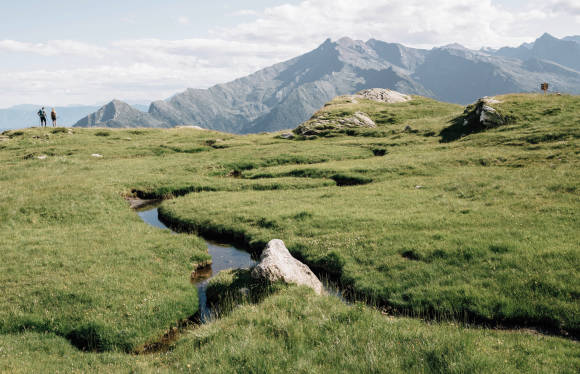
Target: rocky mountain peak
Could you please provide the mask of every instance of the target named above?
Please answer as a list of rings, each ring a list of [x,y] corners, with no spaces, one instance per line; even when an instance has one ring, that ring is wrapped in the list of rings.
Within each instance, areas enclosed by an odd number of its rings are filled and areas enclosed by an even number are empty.
[[[117,99],[114,99],[102,107],[94,113],[90,114],[78,121],[75,125],[75,127],[168,127],[164,123],[154,118],[147,113],[142,112],[134,108],[130,105]]]
[[[550,34],[546,32],[547,33],[542,34],[536,41],[552,41],[559,40]]]
[[[456,44],[429,50],[412,48],[399,44],[370,39],[366,42],[345,37],[334,41],[327,39],[315,49],[302,55],[261,70],[246,77],[205,89],[189,89],[166,100],[153,102],[150,106],[149,113],[139,112],[127,104],[116,100],[79,122],[79,125],[136,126],[165,126],[194,125],[226,132],[249,133],[286,129],[294,127],[310,118],[316,110],[336,96],[351,95],[364,89],[380,87],[408,94],[427,96],[444,101],[466,104],[479,97],[505,93],[537,90],[538,82],[548,81],[555,90],[573,93],[580,91],[580,44],[545,34],[529,46],[496,50],[475,51]]]

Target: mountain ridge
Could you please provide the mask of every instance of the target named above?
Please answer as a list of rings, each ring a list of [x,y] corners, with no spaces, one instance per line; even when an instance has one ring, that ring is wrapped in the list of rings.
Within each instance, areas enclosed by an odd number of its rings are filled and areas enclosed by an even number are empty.
[[[139,111],[130,105],[122,101],[115,99],[113,100],[95,112],[90,114],[78,121],[75,125],[77,127],[93,127],[97,126],[102,127],[111,127],[115,128],[126,127],[168,127],[162,122],[155,119],[147,113]]]
[[[205,128],[234,133],[252,133],[292,128],[305,121],[319,108],[334,97],[370,88],[388,88],[408,94],[420,95],[460,104],[468,104],[480,97],[515,92],[532,92],[537,90],[540,82],[548,81],[553,90],[580,94],[580,44],[573,40],[556,38],[546,33],[532,43],[523,44],[518,47],[506,47],[495,50],[470,50],[456,43],[427,50],[371,39],[366,42],[345,37],[334,41],[327,39],[317,48],[305,54],[260,70],[250,75],[205,89],[188,89],[167,99],[152,102],[146,115],[131,118],[128,108],[125,114],[110,124],[131,127],[139,125],[146,127],[153,125],[164,127],[183,125],[196,125]],[[105,120],[97,125],[108,126]]]

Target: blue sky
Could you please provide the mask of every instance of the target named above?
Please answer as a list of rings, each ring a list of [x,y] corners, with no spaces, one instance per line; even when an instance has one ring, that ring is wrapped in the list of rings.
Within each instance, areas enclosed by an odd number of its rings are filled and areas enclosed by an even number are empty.
[[[445,0],[430,2],[419,0],[271,0],[228,1],[144,0],[105,1],[67,0],[55,1],[21,0],[3,2],[0,19],[0,108],[25,103],[53,105],[82,104],[101,104],[113,98],[134,102],[144,102],[166,98],[188,87],[204,88],[246,75],[259,69],[309,51],[328,38],[337,39],[343,36],[365,40],[372,38],[425,48],[457,42],[472,48],[514,45],[533,40],[545,32],[561,37],[580,33],[580,0]]]

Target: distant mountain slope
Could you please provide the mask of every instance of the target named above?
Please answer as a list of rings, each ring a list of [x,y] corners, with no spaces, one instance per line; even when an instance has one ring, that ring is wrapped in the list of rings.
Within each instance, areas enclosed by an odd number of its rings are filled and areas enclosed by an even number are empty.
[[[570,37],[562,39],[558,39],[546,33],[533,43],[524,44],[516,48],[505,47],[498,50],[495,55],[516,58],[523,60],[534,58],[552,61],[575,70],[580,71],[580,43],[578,43],[580,36]]]
[[[35,126],[39,126],[39,119],[36,113],[43,105],[26,105],[19,105],[4,109],[0,109],[0,129],[16,129]],[[55,107],[58,118],[57,124],[60,126],[71,126],[81,118],[98,109],[98,106],[68,106],[66,107]],[[51,111],[52,107],[46,107],[47,114]]]
[[[336,96],[353,93],[366,88],[387,88],[410,94],[416,94],[465,105],[480,97],[505,93],[537,91],[540,82],[548,81],[552,90],[580,94],[580,44],[573,40],[556,39],[547,33],[535,41],[516,48],[503,48],[496,51],[490,50],[474,51],[456,44],[429,50],[411,48],[395,43],[388,43],[372,39],[366,42],[343,38],[335,42],[328,40],[311,52],[261,70],[247,77],[206,89],[189,89],[165,101],[156,101],[151,104],[148,117],[136,112],[134,117],[128,112],[109,123],[115,127],[196,125],[206,128],[235,133],[250,133],[291,128],[305,121],[321,106]],[[102,126],[109,121],[100,121]]]
[[[574,36],[569,36],[562,38],[562,40],[573,41],[578,42],[576,43],[580,43],[580,35],[576,35]]]
[[[111,127],[115,128],[120,127],[167,127],[164,123],[154,118],[148,113],[139,111],[128,104],[118,100],[113,100],[94,113],[90,114],[78,121],[75,125],[77,127]]]

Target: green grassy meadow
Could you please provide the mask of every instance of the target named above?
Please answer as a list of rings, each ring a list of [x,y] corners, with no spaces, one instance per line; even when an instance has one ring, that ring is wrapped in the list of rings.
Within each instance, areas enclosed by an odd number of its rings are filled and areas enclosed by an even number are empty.
[[[174,372],[323,372],[346,371],[377,372],[577,372],[580,368],[580,302],[579,166],[580,102],[579,96],[505,95],[496,109],[509,120],[507,125],[477,133],[458,126],[464,108],[423,98],[398,104],[332,102],[317,112],[333,119],[364,110],[379,126],[374,129],[325,130],[319,137],[285,140],[272,133],[242,136],[189,129],[29,129],[5,132],[0,140],[0,303],[0,372]],[[133,354],[197,311],[197,291],[190,283],[190,273],[209,257],[200,234],[240,244],[249,251],[259,252],[269,239],[282,238],[293,255],[336,282],[355,303],[347,304],[332,296],[318,297],[305,288],[280,287],[258,299],[237,300],[233,310],[200,327],[185,328],[169,351],[143,355]],[[167,198],[159,212],[174,229],[194,233],[177,235],[147,226],[129,207],[124,197]],[[234,289],[241,283],[224,281],[219,290]]]

